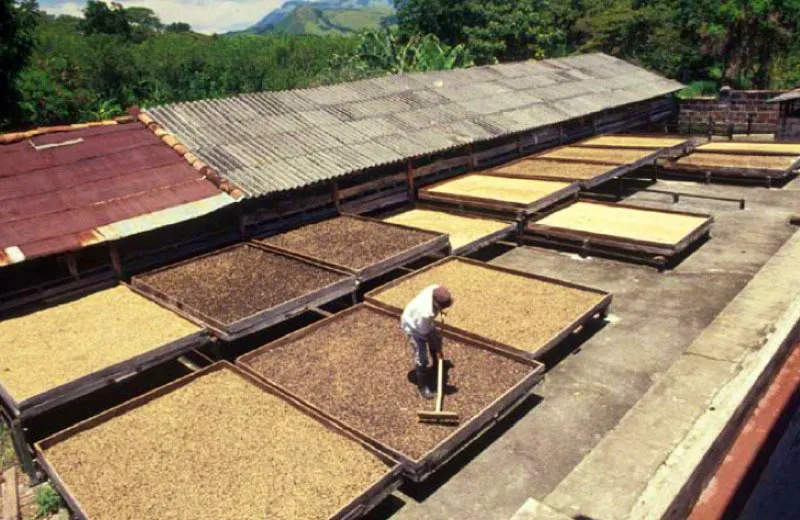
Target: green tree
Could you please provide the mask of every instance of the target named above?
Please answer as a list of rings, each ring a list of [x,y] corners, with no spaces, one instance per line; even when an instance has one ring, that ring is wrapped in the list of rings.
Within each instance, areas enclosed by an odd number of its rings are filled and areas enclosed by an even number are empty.
[[[19,115],[18,103],[19,99],[19,93],[16,84],[17,78],[27,63],[33,51],[35,42],[35,29],[39,15],[38,6],[34,0],[26,0],[18,4],[13,0],[0,0],[0,126],[6,126],[17,119]]]
[[[694,60],[706,68],[723,82],[742,87],[767,88],[770,84],[773,63],[789,52],[796,45],[800,31],[800,2],[796,0],[728,0],[716,1],[704,0],[689,2],[684,0],[680,2],[678,14],[682,29],[682,36],[693,43],[696,49],[707,56],[693,55]],[[716,57],[713,63],[709,63],[708,55]]]
[[[97,34],[115,35],[130,39],[131,33],[131,26],[125,9],[119,3],[112,3],[110,7],[101,0],[88,0],[87,4],[83,11],[84,19],[81,23],[80,28],[86,35]]]
[[[358,76],[365,77],[383,73],[402,73],[437,70],[446,70],[474,65],[472,59],[463,44],[452,47],[442,43],[435,35],[412,36],[404,41],[391,30],[385,29],[381,31],[369,31],[361,34],[358,48],[352,54],[335,56],[331,66],[336,70],[344,70],[351,69],[359,72]]]
[[[191,32],[191,27],[188,23],[180,22],[175,22],[167,25],[164,29],[167,32],[179,33],[184,32]]]
[[[478,64],[543,57],[558,45],[560,36],[553,23],[554,19],[547,0],[397,0],[397,4],[400,29],[407,35],[417,35],[434,34],[443,42],[451,46],[466,44]]]
[[[130,32],[132,41],[139,43],[153,36],[158,32],[162,30],[164,26],[156,15],[151,9],[142,7],[130,7],[125,9],[125,16],[130,26]]]

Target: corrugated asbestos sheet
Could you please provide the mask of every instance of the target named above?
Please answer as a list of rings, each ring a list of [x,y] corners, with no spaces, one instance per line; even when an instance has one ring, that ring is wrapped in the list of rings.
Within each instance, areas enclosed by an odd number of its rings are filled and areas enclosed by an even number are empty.
[[[0,265],[19,262],[32,258],[74,250],[103,241],[116,239],[196,217],[232,203],[233,199],[197,172],[142,124],[132,123],[123,125],[111,125],[43,135],[0,147]]]
[[[770,103],[778,103],[791,100],[800,99],[800,88],[791,90],[784,93],[768,101]]]
[[[561,122],[623,105],[666,95],[682,88],[680,84],[604,54],[590,54],[554,60],[514,63],[457,70],[382,77],[339,85],[302,90],[241,95],[226,99],[181,103],[150,109],[148,113],[199,157],[251,197],[297,188],[369,168]]]

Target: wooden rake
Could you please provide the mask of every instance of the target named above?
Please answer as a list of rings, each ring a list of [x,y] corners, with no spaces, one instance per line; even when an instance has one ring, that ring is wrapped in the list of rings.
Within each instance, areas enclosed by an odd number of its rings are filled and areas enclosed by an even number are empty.
[[[458,425],[460,420],[458,413],[442,410],[443,394],[443,369],[444,363],[440,356],[437,360],[437,390],[436,407],[434,411],[423,410],[417,412],[419,422],[423,423],[447,425]]]
[[[442,411],[443,391],[443,360],[438,358],[437,381],[437,388],[436,409],[433,411],[426,410],[417,412],[419,422],[426,423],[449,425],[458,425],[459,421],[459,416],[456,412]]]

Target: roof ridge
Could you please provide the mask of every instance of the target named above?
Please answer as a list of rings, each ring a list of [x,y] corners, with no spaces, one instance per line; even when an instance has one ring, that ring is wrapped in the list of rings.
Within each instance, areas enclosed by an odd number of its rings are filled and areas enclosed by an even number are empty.
[[[82,123],[77,123],[66,125],[58,125],[39,127],[23,132],[11,132],[0,135],[0,144],[10,144],[41,135],[54,133],[65,132],[100,126],[105,126],[121,124],[128,124],[134,122],[134,118],[130,115],[118,116],[113,119]]]
[[[202,175],[205,179],[213,184],[219,189],[237,200],[244,198],[244,192],[229,180],[222,178],[217,171],[213,169],[194,154],[190,152],[188,147],[181,143],[175,136],[170,133],[145,112],[138,112],[136,116],[139,122],[143,124],[157,137],[179,155],[184,158],[189,165]]]

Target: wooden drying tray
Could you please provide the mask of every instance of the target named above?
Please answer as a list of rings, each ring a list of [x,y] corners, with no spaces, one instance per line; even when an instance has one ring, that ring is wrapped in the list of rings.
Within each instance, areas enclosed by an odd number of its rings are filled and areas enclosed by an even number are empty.
[[[667,161],[662,172],[671,175],[675,174],[692,178],[702,177],[708,182],[715,178],[724,179],[750,179],[765,180],[769,186],[772,180],[783,180],[794,174],[796,169],[800,168],[800,158],[792,163],[787,163],[786,168],[752,167],[740,163],[746,163],[745,156],[739,155],[729,155],[730,161],[729,165],[724,164],[725,154],[706,154],[711,162],[704,164],[693,164],[681,161],[690,157],[706,156],[698,150],[693,154],[677,160]],[[772,158],[779,158],[774,156],[755,156],[762,157],[768,160]]]
[[[338,320],[365,307],[396,319],[396,314],[366,303],[349,309],[299,330],[238,358],[236,363],[255,376],[263,380],[272,388],[299,406],[313,410],[360,440],[374,452],[402,463],[405,476],[416,483],[426,479],[527,399],[534,386],[542,379],[545,369],[544,365],[526,356],[519,355],[517,351],[501,348],[469,339],[445,330],[443,334],[444,339],[455,339],[468,346],[483,349],[531,366],[531,370],[525,377],[469,420],[463,420],[453,432],[436,446],[418,459],[413,459],[409,456],[390,447],[318,408],[313,404],[295,395],[287,389],[249,368],[249,361],[267,351],[279,348],[286,344],[308,335],[325,326],[331,321]]]
[[[210,335],[205,329],[194,333],[123,361],[86,375],[18,402],[0,382],[0,400],[12,419],[16,421],[23,422],[68,403],[110,386],[135,374],[177,358],[190,351],[203,346],[211,341]],[[79,291],[60,295],[58,301],[69,299],[102,289],[106,289],[116,286],[116,283],[104,283],[91,287],[83,288]],[[42,311],[57,301],[51,299],[47,305],[41,306]],[[121,283],[131,289],[127,284]]]
[[[561,146],[543,151],[530,156],[531,159],[543,159],[557,161],[602,164],[612,166],[627,166],[630,170],[655,163],[657,159],[664,155],[666,149],[638,148],[608,148],[582,147],[577,144]],[[575,155],[571,156],[563,157],[551,156],[568,149],[575,149]],[[629,154],[634,160],[630,162],[625,162],[615,157],[615,154]],[[595,154],[595,157],[581,157],[580,153]]]
[[[466,179],[476,176],[487,176],[481,173],[472,173],[463,176],[445,180],[419,190],[418,195],[419,199],[428,202],[445,204],[449,206],[454,206],[460,210],[475,208],[492,211],[502,215],[514,215],[523,218],[563,200],[567,198],[576,196],[580,189],[580,185],[574,182],[563,188],[543,197],[527,203],[520,203],[484,197],[462,195],[447,193],[437,193],[432,190],[460,179]],[[551,179],[532,179],[528,178],[525,180],[539,181],[562,182]]]
[[[696,152],[735,155],[770,156],[777,156],[800,157],[800,143],[789,143],[754,141],[738,141],[715,141],[704,144],[696,148]]]
[[[319,265],[356,275],[358,284],[364,283],[398,268],[408,263],[425,256],[448,250],[449,246],[448,236],[397,224],[386,223],[376,219],[348,213],[343,213],[339,216],[377,223],[384,226],[409,230],[422,234],[427,234],[432,238],[428,241],[370,266],[360,269],[349,267],[264,242],[257,242],[259,246],[266,250],[281,253],[298,258],[308,260]]]
[[[404,309],[384,302],[378,298],[380,294],[441,265],[455,261],[470,264],[493,271],[549,283],[569,288],[597,294],[602,296],[601,301],[588,309],[573,321],[567,324],[555,335],[534,352],[523,350],[515,346],[490,339],[476,333],[457,327],[446,321],[442,326],[445,330],[459,337],[486,344],[521,357],[534,360],[541,358],[558,345],[571,334],[596,317],[605,315],[613,297],[611,293],[597,289],[556,279],[481,262],[467,258],[458,258],[448,257],[427,266],[419,270],[392,281],[378,288],[371,291],[365,295],[365,302],[375,307],[391,313],[399,318]]]
[[[318,307],[354,292],[356,288],[356,278],[350,273],[340,269],[335,269],[317,262],[283,251],[276,251],[260,243],[249,242],[231,246],[154,270],[134,277],[131,282],[131,288],[143,296],[169,309],[195,324],[209,329],[220,338],[229,342],[258,332],[296,316],[313,307]],[[224,253],[240,247],[252,247],[273,254],[290,258],[319,269],[323,269],[340,275],[344,278],[327,286],[228,324],[222,323],[207,314],[148,284],[142,277],[166,271],[175,267],[193,263],[202,259]]]
[[[581,200],[580,203],[619,208],[631,209],[659,214],[677,215],[703,218],[704,222],[678,242],[673,244],[654,242],[605,234],[593,233],[566,228],[549,226],[531,222],[525,227],[525,240],[537,244],[577,251],[586,254],[592,253],[648,263],[663,269],[673,258],[679,255],[703,237],[709,235],[713,219],[711,215],[650,208],[632,205],[585,200]]]
[[[535,157],[524,158],[505,165],[494,168],[482,173],[492,176],[510,178],[546,180],[565,182],[577,182],[582,190],[587,190],[623,175],[639,167],[631,165],[612,166],[593,162],[584,162],[575,160],[549,159],[539,158]],[[537,164],[545,165],[545,163],[551,163],[558,164],[563,170],[563,175],[537,175],[535,169]],[[590,178],[581,178],[569,175],[572,168],[591,167],[602,169],[602,173]],[[518,173],[501,170],[516,165],[524,165],[529,166],[534,170],[529,173]]]
[[[613,149],[645,149],[662,150],[664,156],[679,156],[688,154],[702,143],[707,142],[707,137],[666,134],[610,134],[597,136],[575,143],[570,146]],[[656,144],[660,140],[668,140],[673,143],[661,144]]]
[[[230,370],[261,390],[273,395],[282,396],[249,372],[227,362],[222,361],[151,391],[55,434],[35,444],[34,448],[38,462],[66,502],[73,514],[81,520],[91,520],[67,485],[47,459],[45,450],[58,443],[143,406],[190,383],[206,374],[223,370]],[[378,481],[363,491],[348,504],[328,519],[330,520],[352,520],[361,517],[381,502],[399,486],[402,467],[384,454],[369,450],[381,460],[391,466],[388,472]],[[355,438],[339,428],[325,417],[308,407],[304,407],[293,401],[288,401],[291,405],[337,434],[342,435],[360,443],[359,439]]]
[[[465,256],[475,252],[496,242],[504,239],[516,233],[518,226],[516,223],[507,222],[479,213],[464,211],[460,211],[450,208],[445,208],[430,206],[423,204],[416,204],[395,209],[378,217],[379,219],[389,218],[413,210],[422,210],[435,212],[458,217],[486,220],[507,224],[506,226],[492,233],[483,236],[461,246],[454,248],[452,246],[450,251],[452,255],[461,256]],[[409,226],[415,229],[423,229],[412,226]]]

